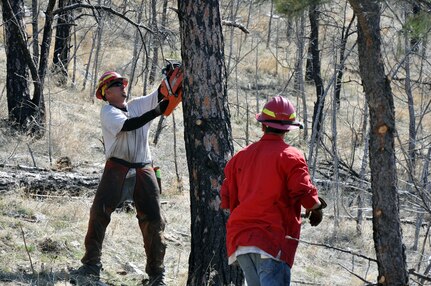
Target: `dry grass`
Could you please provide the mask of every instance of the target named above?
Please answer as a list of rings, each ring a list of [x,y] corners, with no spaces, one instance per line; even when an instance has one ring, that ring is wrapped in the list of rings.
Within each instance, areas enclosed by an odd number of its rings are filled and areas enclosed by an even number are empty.
[[[83,254],[83,241],[86,230],[89,210],[92,198],[88,197],[73,198],[65,196],[60,198],[50,198],[42,200],[29,197],[18,191],[11,194],[3,195],[0,206],[0,280],[6,282],[10,280],[11,285],[37,283],[37,285],[66,285],[67,272],[70,267],[79,267],[79,260]],[[136,285],[142,280],[145,267],[145,257],[142,239],[134,213],[119,212],[113,214],[112,219],[107,231],[104,246],[104,255],[102,259],[105,269],[102,273],[102,279],[106,282],[113,285]],[[173,195],[175,199],[164,200],[162,208],[169,221],[166,231],[166,238],[169,246],[166,257],[167,274],[170,285],[177,285],[177,281],[185,281],[189,248],[189,231],[190,219],[182,205],[188,205],[187,193],[181,194],[166,194],[166,196]],[[30,275],[33,271],[39,275]]]

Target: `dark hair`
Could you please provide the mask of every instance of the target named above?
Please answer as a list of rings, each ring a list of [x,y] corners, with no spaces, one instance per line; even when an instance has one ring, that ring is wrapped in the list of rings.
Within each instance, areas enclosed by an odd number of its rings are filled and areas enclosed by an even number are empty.
[[[272,133],[279,134],[283,134],[287,132],[287,130],[283,130],[274,128],[266,125],[264,125],[265,127],[265,133]]]

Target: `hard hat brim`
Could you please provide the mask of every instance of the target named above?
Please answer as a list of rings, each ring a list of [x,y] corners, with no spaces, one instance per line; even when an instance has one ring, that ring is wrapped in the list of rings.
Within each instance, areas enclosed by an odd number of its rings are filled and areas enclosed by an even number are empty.
[[[128,83],[128,79],[124,77],[118,77],[111,81],[106,82],[106,83],[101,86],[99,86],[96,92],[96,98],[99,99],[104,99],[103,95],[102,94],[102,89],[103,85],[107,85],[117,81],[122,81],[124,86],[127,87]]]
[[[301,122],[297,121],[292,121],[292,124],[284,124],[273,122],[265,122],[266,120],[262,114],[263,113],[260,113],[255,115],[256,120],[267,126],[277,129],[282,130],[288,131],[297,129],[301,128],[302,124]]]

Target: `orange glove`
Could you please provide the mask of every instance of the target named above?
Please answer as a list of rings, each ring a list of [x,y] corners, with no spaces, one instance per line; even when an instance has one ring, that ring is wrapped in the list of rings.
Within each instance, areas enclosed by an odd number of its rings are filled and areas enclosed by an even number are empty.
[[[164,68],[162,70],[163,79],[158,89],[159,93],[163,95],[165,99],[169,101],[168,107],[163,113],[163,115],[167,116],[171,114],[174,109],[182,100],[183,91],[182,87],[183,75],[183,70],[180,62],[172,62],[168,61],[168,65]]]

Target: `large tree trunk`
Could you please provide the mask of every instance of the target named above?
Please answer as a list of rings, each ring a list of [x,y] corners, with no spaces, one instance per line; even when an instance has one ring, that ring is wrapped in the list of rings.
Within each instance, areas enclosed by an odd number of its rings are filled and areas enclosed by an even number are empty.
[[[181,42],[181,53],[185,71],[184,88],[185,94],[183,102],[185,139],[190,185],[191,217],[191,251],[189,259],[189,270],[188,285],[228,285],[231,281],[236,285],[242,285],[242,274],[239,268],[228,267],[227,256],[225,244],[225,224],[228,216],[220,209],[219,191],[223,178],[223,168],[233,152],[232,138],[227,98],[226,71],[224,60],[224,47],[219,7],[219,1],[214,0],[208,1],[178,0]]]
[[[30,97],[30,93],[28,85],[29,74],[25,52],[22,48],[20,38],[16,36],[21,34],[25,29],[24,20],[24,1],[20,0],[12,1],[2,0],[2,13],[5,30],[6,69],[7,69],[6,81],[7,99],[8,103],[9,119],[12,123],[16,123],[19,129],[24,130],[28,124],[29,117],[32,113],[33,107]]]
[[[43,93],[44,79],[46,72],[47,61],[51,41],[53,13],[52,13],[56,0],[49,0],[45,14],[45,23],[41,48],[39,67],[34,61],[33,57],[27,47],[27,37],[25,27],[23,20],[24,14],[24,4],[22,0],[13,1],[3,0],[1,2],[3,10],[3,19],[5,23],[6,36],[7,74],[7,91],[9,118],[12,123],[17,123],[21,131],[25,131],[32,135],[41,136],[44,134],[45,117],[45,107]],[[34,87],[33,98],[30,98],[28,88],[28,68],[30,71]]]
[[[373,235],[379,271],[378,285],[408,285],[408,274],[406,270],[406,260],[400,225],[399,210],[399,199],[397,191],[396,163],[394,146],[395,120],[395,114],[393,98],[389,81],[385,74],[383,60],[381,52],[380,21],[380,5],[378,0],[349,0],[358,19],[358,46],[360,71],[370,112],[370,159],[373,217]]]

